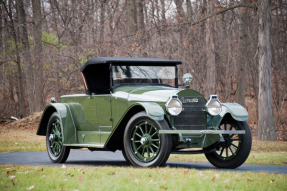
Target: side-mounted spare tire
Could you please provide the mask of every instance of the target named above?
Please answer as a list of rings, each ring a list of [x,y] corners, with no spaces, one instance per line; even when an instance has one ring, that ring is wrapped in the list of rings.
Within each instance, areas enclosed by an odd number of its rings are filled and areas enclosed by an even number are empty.
[[[216,167],[221,168],[229,168],[231,169],[236,168],[244,163],[248,157],[250,152],[252,143],[252,139],[250,129],[246,122],[237,121],[231,118],[227,118],[223,120],[218,128],[220,130],[245,130],[245,134],[223,134],[220,141],[217,145],[215,151],[210,153],[206,153],[205,155],[209,162]]]
[[[172,146],[172,139],[171,135],[165,134],[159,134],[159,130],[165,130],[170,129],[168,123],[164,120],[160,121],[156,121],[152,119],[144,112],[139,112],[132,117],[129,121],[126,127],[124,134],[124,140],[123,140],[125,152],[126,157],[131,164],[135,166],[142,167],[152,167],[161,166],[165,164],[171,152]]]
[[[59,114],[56,112],[54,112],[50,117],[49,121],[48,122],[46,134],[46,144],[48,155],[52,162],[57,163],[64,163],[67,159],[69,155],[70,151],[70,148],[66,146],[63,146],[63,134],[61,122]]]

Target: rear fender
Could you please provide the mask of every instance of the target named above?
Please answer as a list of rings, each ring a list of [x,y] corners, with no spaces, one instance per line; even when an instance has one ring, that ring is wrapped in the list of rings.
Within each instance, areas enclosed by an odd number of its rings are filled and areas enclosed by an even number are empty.
[[[40,135],[45,136],[46,134],[48,122],[50,118],[51,115],[55,112],[56,112],[60,115],[60,119],[62,131],[64,136],[63,137],[63,143],[66,144],[71,144],[76,143],[77,139],[76,138],[76,128],[73,116],[71,112],[70,106],[68,104],[58,103],[54,103],[47,105],[46,108],[45,107],[39,126],[37,131],[37,135]]]

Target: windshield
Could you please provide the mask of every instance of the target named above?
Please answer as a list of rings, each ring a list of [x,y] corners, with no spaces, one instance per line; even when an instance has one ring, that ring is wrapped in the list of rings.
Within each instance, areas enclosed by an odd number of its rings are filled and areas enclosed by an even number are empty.
[[[112,66],[113,74],[113,85],[128,84],[136,83],[147,84],[164,84],[174,86],[175,78],[175,67],[173,66],[124,66],[120,65],[122,66]]]

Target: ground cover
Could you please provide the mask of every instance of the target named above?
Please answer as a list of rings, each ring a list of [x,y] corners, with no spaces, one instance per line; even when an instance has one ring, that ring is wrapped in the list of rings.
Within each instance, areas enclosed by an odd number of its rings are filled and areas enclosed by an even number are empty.
[[[281,174],[256,173],[246,172],[240,172],[209,170],[204,170],[200,171],[194,169],[176,168],[167,167],[147,169],[128,167],[113,167],[109,166],[103,167],[64,166],[60,167],[32,167],[13,165],[0,165],[0,189],[3,190],[87,190],[173,190],[285,190],[287,186],[287,175]]]

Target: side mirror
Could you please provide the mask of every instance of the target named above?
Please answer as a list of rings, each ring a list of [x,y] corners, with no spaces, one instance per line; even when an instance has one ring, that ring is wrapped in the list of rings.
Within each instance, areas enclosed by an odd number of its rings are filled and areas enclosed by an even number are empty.
[[[184,84],[183,84],[185,88],[189,88],[189,85],[193,78],[193,77],[190,73],[186,73],[185,75],[184,73],[183,80]]]

